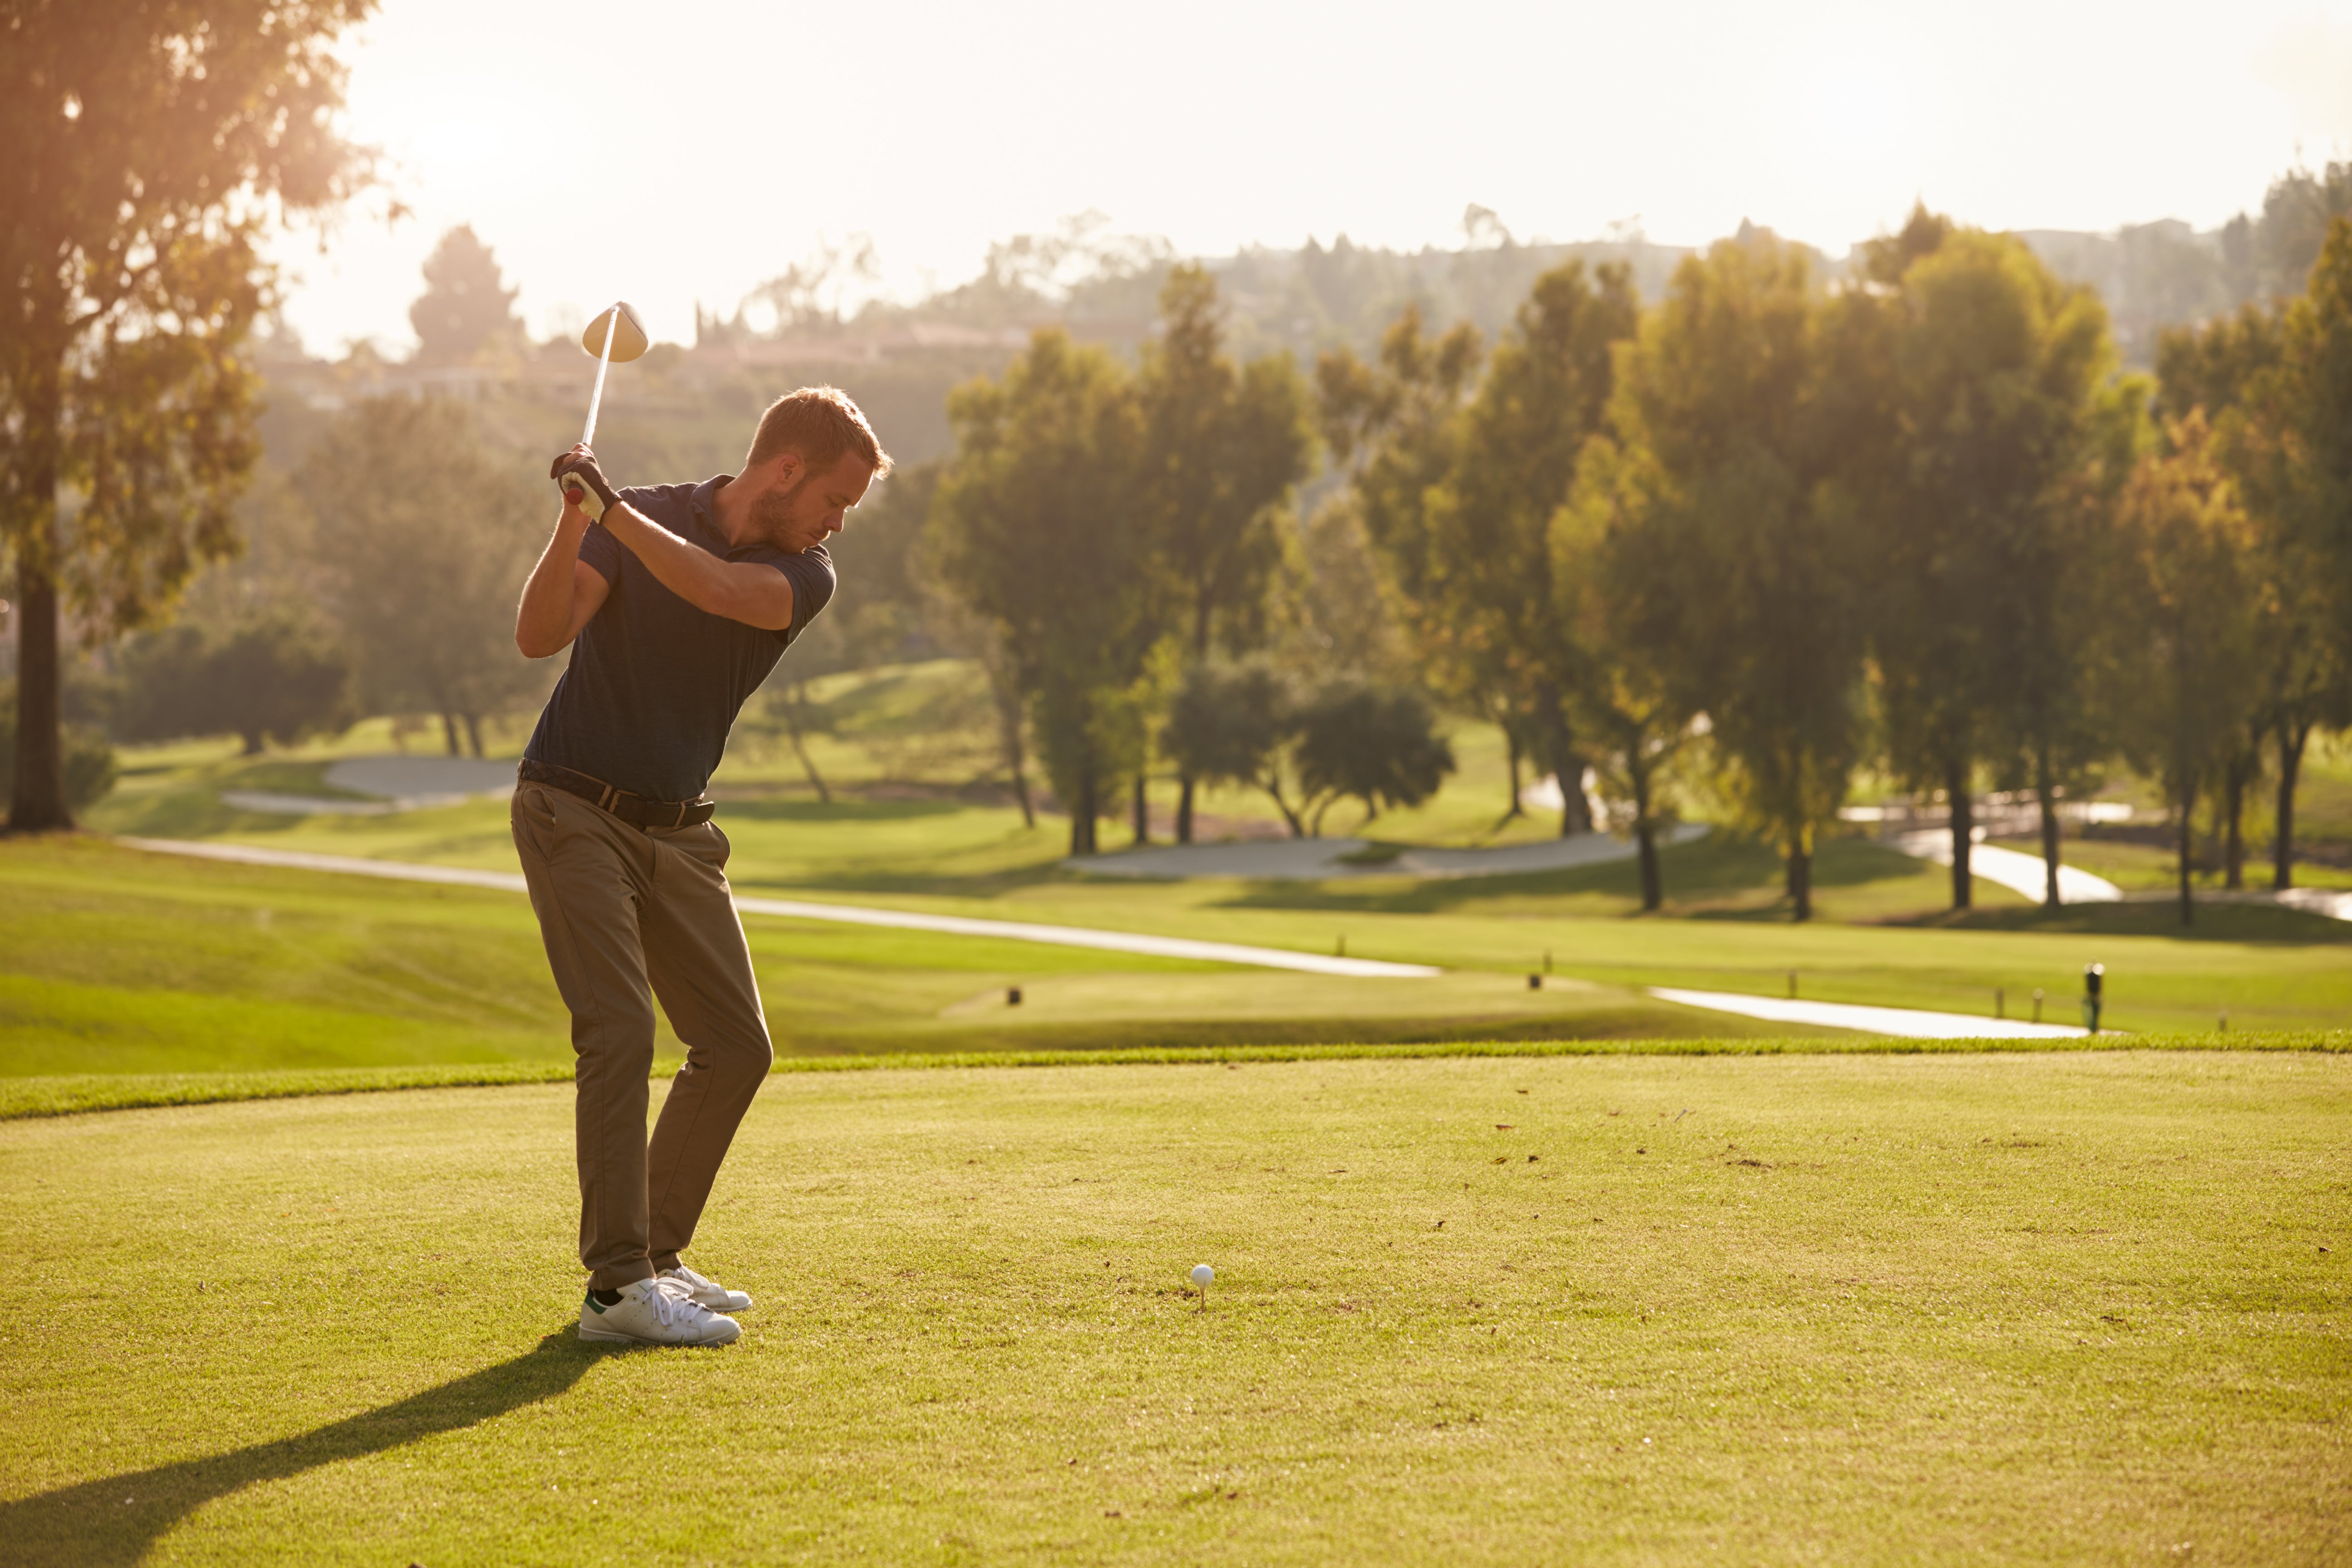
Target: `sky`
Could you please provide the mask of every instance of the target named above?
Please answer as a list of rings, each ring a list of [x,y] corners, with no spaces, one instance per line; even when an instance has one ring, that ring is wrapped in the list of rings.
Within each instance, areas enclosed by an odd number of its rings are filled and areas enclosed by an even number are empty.
[[[1750,219],[1832,253],[1899,224],[1916,198],[1984,227],[2103,229],[2172,216],[2208,229],[2259,202],[2281,170],[2352,155],[2352,0],[1967,4],[1498,4],[1486,0],[1079,5],[1062,0],[611,3],[605,0],[390,0],[349,46],[349,133],[383,152],[386,189],[410,216],[353,209],[327,232],[289,238],[289,320],[317,353],[364,338],[405,353],[422,259],[446,228],[466,222],[496,251],[534,332],[558,331],[622,297],[660,339],[691,341],[697,302],[722,310],[824,241],[871,235],[888,293],[905,299],[975,276],[990,243],[1095,209],[1118,232],[1165,236],[1188,256],[1336,238],[1402,247],[1458,245],[1466,205],[1489,206],[1519,238],[1585,239],[1633,220],[1653,241],[1701,245]]]

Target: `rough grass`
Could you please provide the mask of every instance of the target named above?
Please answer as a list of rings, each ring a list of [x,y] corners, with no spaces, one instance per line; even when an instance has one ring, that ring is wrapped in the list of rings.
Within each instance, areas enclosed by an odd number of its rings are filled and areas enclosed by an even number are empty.
[[[2340,1056],[2127,1052],[1989,1056],[1549,1057],[780,1075],[749,1118],[692,1256],[757,1297],[743,1342],[721,1352],[596,1352],[575,1342],[570,1094],[561,1087],[452,1089],[70,1117],[0,1126],[0,1182],[19,1227],[16,1287],[0,1300],[0,1542],[26,1565],[319,1560],[396,1563],[1202,1562],[2335,1563],[2352,1553],[2347,1291],[2352,1065]],[[1204,1314],[1182,1278],[1198,1260],[1220,1270]]]

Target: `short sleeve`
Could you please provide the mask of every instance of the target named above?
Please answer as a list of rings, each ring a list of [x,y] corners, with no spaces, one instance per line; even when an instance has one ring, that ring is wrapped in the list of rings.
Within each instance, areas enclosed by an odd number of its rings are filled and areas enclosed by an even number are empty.
[[[624,546],[601,524],[589,527],[583,538],[578,558],[595,570],[610,584],[617,584],[621,573]]]
[[[787,646],[828,604],[835,587],[836,575],[829,556],[821,544],[797,553],[778,551],[767,558],[767,563],[786,575],[793,590],[793,609],[792,624],[776,634]]]

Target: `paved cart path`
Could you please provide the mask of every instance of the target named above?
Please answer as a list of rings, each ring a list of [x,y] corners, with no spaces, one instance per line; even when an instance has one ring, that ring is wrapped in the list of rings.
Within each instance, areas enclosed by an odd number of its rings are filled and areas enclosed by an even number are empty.
[[[737,897],[736,906],[746,913],[1001,939],[1368,979],[1424,978],[1443,973],[1436,967],[1322,955],[1239,944],[1137,933],[755,897]],[[522,892],[528,890],[522,874],[270,849],[247,846],[124,837],[117,841],[132,848],[244,864]]]
[[[1971,844],[1970,870],[1972,877],[2005,886],[2038,902],[2045,895],[2047,872],[2044,861],[2037,856],[1979,842]],[[2124,897],[2120,889],[2111,881],[2062,862],[2058,870],[2061,900],[2067,905],[2118,901]],[[1952,865],[1951,834],[1946,828],[1906,831],[1894,838],[1895,846],[1912,857],[1945,866]]]
[[[1852,1029],[1875,1035],[1917,1038],[2055,1038],[2082,1037],[2086,1031],[2076,1026],[1998,1019],[1980,1016],[1882,1006],[1807,1001],[1668,988],[1651,988],[1647,994],[1664,1001],[1776,1022],[1796,1023]]]

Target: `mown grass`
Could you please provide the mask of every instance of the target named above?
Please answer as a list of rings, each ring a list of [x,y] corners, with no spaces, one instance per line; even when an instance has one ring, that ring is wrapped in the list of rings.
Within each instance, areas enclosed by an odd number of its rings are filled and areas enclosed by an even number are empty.
[[[2126,1052],[1904,1056],[1590,1056],[790,1074],[772,1079],[744,1126],[692,1258],[757,1297],[742,1342],[725,1351],[600,1352],[576,1343],[570,1092],[559,1085],[297,1100],[13,1122],[0,1128],[0,1182],[19,1228],[16,1287],[0,1303],[0,1542],[23,1564],[244,1562],[288,1555],[400,1563],[2337,1563],[2352,1552],[2352,1311],[2346,1304],[2352,1067],[2342,1055]],[[1182,1279],[1202,1259],[1219,1269],[1203,1313]]]
[[[1735,1037],[1791,1031],[1658,1002],[1643,993],[1654,984],[1783,995],[1793,972],[1801,996],[1991,1016],[1998,990],[2009,1016],[2027,1016],[2039,985],[2048,1017],[2069,1019],[2083,963],[2107,964],[2111,1026],[2136,1034],[2209,1035],[2226,1009],[2233,1030],[2327,1031],[2352,1019],[2351,926],[2271,910],[2218,910],[2184,942],[2136,905],[2000,929],[1549,917],[1515,903],[1431,912],[1290,906],[1245,883],[1197,883],[1144,888],[1063,876],[986,899],[867,895],[863,900],[1109,928],[1433,963],[1453,972],[1439,981],[1352,981],[1019,943],[751,916],[746,925],[779,1048],[791,1055],[1498,1039]],[[568,1029],[526,900],[511,894],[192,861],[69,838],[0,843],[0,1078],[569,1062]],[[1550,980],[1538,992],[1524,984],[1549,962]]]

